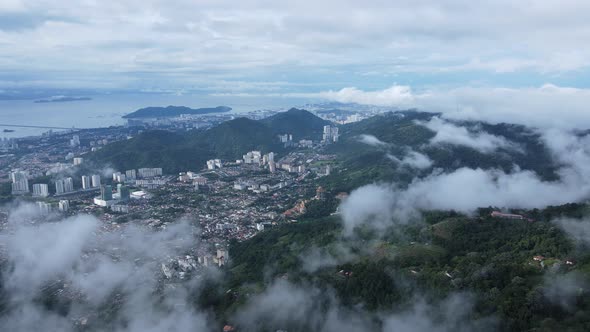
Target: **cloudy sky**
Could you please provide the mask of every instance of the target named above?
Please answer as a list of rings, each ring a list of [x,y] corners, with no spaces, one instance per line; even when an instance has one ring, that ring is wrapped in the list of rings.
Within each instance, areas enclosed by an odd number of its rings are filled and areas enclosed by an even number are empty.
[[[330,99],[350,99],[350,89],[355,88],[364,95],[397,89],[394,99],[389,98],[385,104],[397,103],[409,89],[411,95],[470,88],[540,89],[544,86],[585,89],[590,87],[590,2],[585,0],[501,0],[484,2],[463,0],[436,1],[422,0],[325,0],[321,1],[217,0],[126,0],[119,1],[2,0],[0,4],[0,89],[11,90],[22,88],[67,88],[185,91],[202,93],[256,95],[308,94],[319,93]],[[344,97],[336,95],[346,88]]]

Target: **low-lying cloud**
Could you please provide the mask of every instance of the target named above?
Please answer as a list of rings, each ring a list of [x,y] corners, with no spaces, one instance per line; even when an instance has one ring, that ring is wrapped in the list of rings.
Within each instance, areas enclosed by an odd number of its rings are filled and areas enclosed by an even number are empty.
[[[558,130],[548,130],[543,133],[543,141],[551,153],[556,164],[561,165],[557,172],[558,180],[546,181],[533,171],[516,168],[509,172],[495,169],[488,170],[463,167],[450,172],[435,169],[429,176],[416,179],[404,189],[393,185],[380,185],[372,184],[353,190],[349,198],[341,204],[342,218],[346,232],[350,233],[354,228],[364,225],[380,231],[397,223],[405,223],[422,210],[455,210],[469,214],[479,207],[493,206],[509,208],[540,208],[550,205],[556,205],[583,200],[590,197],[590,138]],[[471,139],[477,144],[481,143],[481,137],[464,136]]]
[[[163,281],[160,265],[187,253],[197,244],[196,229],[189,221],[180,221],[158,231],[130,224],[117,226],[103,223],[92,216],[81,215],[58,221],[40,221],[33,205],[22,205],[10,214],[6,232],[0,233],[0,241],[5,244],[6,254],[0,262],[2,283],[8,310],[0,315],[0,325],[8,331],[26,331],[37,330],[41,325],[45,331],[74,331],[79,323],[96,330],[128,331],[205,330],[210,324],[208,316],[195,310],[189,297],[192,292],[198,290],[199,281],[190,277],[175,283],[171,289]],[[41,303],[38,298],[49,297],[54,304],[50,309]],[[105,308],[113,307],[106,316],[96,316]],[[71,305],[62,307],[67,301],[72,301]]]
[[[453,294],[437,303],[428,303],[424,298],[417,298],[400,310],[386,310],[382,312],[374,313],[358,307],[349,308],[342,305],[337,299],[332,289],[323,290],[307,285],[297,285],[284,280],[277,280],[263,292],[250,298],[243,309],[233,319],[239,323],[240,328],[246,331],[258,331],[265,327],[272,330],[303,330],[327,332],[348,331],[402,331],[423,332],[436,331],[440,332],[463,331],[493,331],[497,326],[497,321],[492,317],[486,317],[479,319],[473,319],[472,315],[474,306],[473,298],[467,294],[459,293]]]
[[[380,140],[376,137],[372,135],[364,134],[358,136],[358,138],[359,142],[372,146],[385,146],[388,144]]]
[[[490,134],[478,129],[471,131],[464,126],[459,126],[438,117],[433,117],[429,122],[418,122],[422,125],[436,133],[434,137],[430,140],[431,144],[439,144],[444,143],[448,144],[466,146],[483,153],[490,153],[502,148],[514,148],[514,144],[502,137]]]
[[[404,156],[401,159],[389,153],[385,156],[392,161],[402,166],[406,166],[412,168],[421,170],[430,168],[433,164],[433,161],[426,155],[422,153],[412,150],[408,150]]]

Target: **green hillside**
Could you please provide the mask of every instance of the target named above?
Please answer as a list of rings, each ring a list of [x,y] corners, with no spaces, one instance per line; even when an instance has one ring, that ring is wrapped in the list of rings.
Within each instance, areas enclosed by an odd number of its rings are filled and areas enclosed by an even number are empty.
[[[535,171],[541,177],[548,180],[555,179],[555,166],[550,154],[537,133],[523,126],[510,124],[458,123],[458,126],[478,127],[483,132],[505,138],[516,145],[518,149],[501,148],[492,153],[484,153],[466,146],[445,144],[429,145],[429,141],[435,136],[434,132],[418,122],[427,121],[440,114],[411,111],[380,114],[362,121],[341,126],[341,137],[339,142],[330,146],[328,152],[337,154],[339,162],[338,167],[332,175],[321,180],[324,185],[333,189],[347,191],[368,183],[381,181],[392,182],[404,185],[416,178],[430,174],[433,168],[450,171],[463,167],[489,169],[500,169],[510,173],[515,164],[522,169]],[[392,161],[387,155],[402,159],[409,151],[416,151],[428,157],[432,162],[431,167],[422,170],[408,167],[400,167],[398,163]],[[386,145],[370,146],[359,141],[360,135],[373,135]]]
[[[118,169],[127,169],[145,167],[162,167],[168,173],[184,171],[203,167],[207,159],[218,158],[230,160],[239,159],[246,151],[255,150],[281,152],[285,149],[278,140],[277,133],[290,133],[294,135],[294,139],[321,137],[323,126],[327,122],[304,110],[293,109],[259,121],[243,118],[239,118],[224,122],[208,130],[202,130],[185,133],[177,133],[165,131],[147,131],[130,140],[113,143],[88,156],[89,160],[97,164],[110,165]]]
[[[261,122],[269,126],[275,134],[293,134],[294,140],[307,139],[320,140],[323,132],[323,126],[330,124],[330,122],[322,119],[305,110],[293,108],[285,112],[282,112],[261,120]]]
[[[295,284],[312,285],[320,289],[331,289],[342,304],[352,307],[362,306],[372,312],[388,311],[392,308],[402,308],[419,296],[435,302],[439,299],[456,292],[469,292],[475,295],[476,302],[474,315],[478,317],[494,316],[499,320],[499,331],[547,331],[559,329],[581,331],[588,327],[590,314],[589,291],[579,293],[574,311],[570,312],[543,296],[544,289],[550,287],[549,278],[572,273],[580,273],[589,282],[590,253],[577,248],[555,225],[544,219],[533,222],[522,220],[501,220],[490,218],[487,209],[482,209],[480,217],[471,218],[458,216],[447,218],[452,212],[431,213],[424,222],[401,227],[379,238],[341,238],[341,225],[337,217],[312,220],[277,227],[242,242],[232,242],[230,249],[231,265],[227,271],[226,279],[218,285],[223,289],[231,289],[233,293],[219,293],[215,311],[226,314],[231,313],[251,296],[267,286],[273,278],[286,278]],[[309,249],[314,248],[338,256],[337,247],[347,246],[354,257],[343,257],[341,262],[308,273],[302,268],[310,258]],[[577,216],[588,207],[581,205],[571,204],[540,211],[524,211],[528,214]],[[543,255],[548,258],[547,262],[563,262],[567,259],[574,259],[578,262],[574,267],[563,264],[557,269],[544,268],[531,258],[536,255]],[[306,330],[303,326],[288,326],[290,331]],[[342,276],[342,271],[350,272],[350,276]]]
[[[89,160],[101,164],[110,165],[118,169],[128,169],[144,167],[161,167],[168,173],[199,169],[203,166],[208,159],[217,158],[229,159],[229,160],[241,158],[242,154],[252,149],[279,152],[283,149],[276,137],[268,127],[260,122],[244,118],[233,119],[208,130],[179,133],[158,130],[154,131],[147,131],[130,140],[113,143],[94,153],[89,155]]]

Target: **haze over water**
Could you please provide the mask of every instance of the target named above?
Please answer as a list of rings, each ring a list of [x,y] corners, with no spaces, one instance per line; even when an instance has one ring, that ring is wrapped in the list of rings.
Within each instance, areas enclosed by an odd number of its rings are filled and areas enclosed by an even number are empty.
[[[122,116],[143,107],[154,106],[185,106],[193,108],[223,106],[231,106],[234,113],[241,113],[259,110],[278,110],[297,106],[314,101],[295,98],[271,97],[247,97],[225,96],[221,97],[204,95],[184,95],[138,94],[130,95],[116,94],[92,96],[92,100],[63,102],[36,103],[32,100],[0,100],[0,124],[8,124],[59,127],[94,128],[126,124]],[[42,134],[49,129],[33,128],[0,127],[0,134],[0,138],[22,137]],[[4,129],[16,130],[13,132],[1,132]]]

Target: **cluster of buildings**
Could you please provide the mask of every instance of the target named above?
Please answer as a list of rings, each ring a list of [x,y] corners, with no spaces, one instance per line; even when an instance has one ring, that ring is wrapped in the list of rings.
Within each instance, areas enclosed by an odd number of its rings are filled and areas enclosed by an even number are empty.
[[[113,187],[110,185],[105,185],[101,186],[100,191],[100,196],[94,198],[94,204],[99,206],[106,207],[112,207],[121,203],[129,201],[131,197],[131,193],[129,188],[122,184],[117,184],[116,193],[113,193]],[[117,211],[120,212],[125,212],[123,211]]]
[[[293,141],[293,137],[292,134],[280,134],[282,135],[278,135],[279,141],[282,143],[287,144]]]
[[[3,137],[5,138],[0,139],[0,151],[2,152],[6,152],[16,150],[19,148],[18,141],[13,138],[9,138]]]
[[[327,125],[323,127],[322,143],[333,143],[338,142],[339,136],[339,128],[335,126]]]
[[[206,164],[208,170],[213,170],[217,168],[221,168],[223,167],[222,163],[220,159],[213,159],[207,161]]]
[[[59,179],[55,181],[56,193],[56,195],[59,195],[73,192],[74,190],[74,185],[73,178],[69,177],[64,179]]]
[[[55,209],[55,205],[51,203],[42,201],[37,201],[36,203],[37,211],[40,215],[45,216],[46,216],[52,213]],[[57,208],[59,212],[65,213],[69,211],[70,209],[70,201],[68,200],[60,200],[57,204]]]
[[[11,171],[10,176],[12,188],[12,195],[20,195],[25,194],[30,192],[29,181],[29,175],[27,171],[16,170],[12,172]]]
[[[270,163],[274,163],[274,159],[275,155],[272,151],[267,154],[262,155],[261,151],[250,151],[243,155],[242,160],[237,160],[236,163],[241,164],[239,163],[252,164],[257,164],[261,166],[266,165]]]

